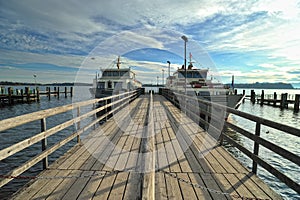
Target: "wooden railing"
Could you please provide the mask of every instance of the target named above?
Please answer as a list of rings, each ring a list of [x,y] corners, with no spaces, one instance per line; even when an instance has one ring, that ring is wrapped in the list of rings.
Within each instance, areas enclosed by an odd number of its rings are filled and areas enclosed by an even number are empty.
[[[272,128],[297,137],[300,137],[300,129],[296,128],[259,117],[222,105],[209,101],[194,97],[187,96],[167,90],[163,90],[162,94],[176,106],[182,110],[195,121],[203,125],[206,130],[209,129],[213,136],[220,136],[217,138],[221,146],[224,140],[238,149],[252,160],[252,172],[256,174],[258,165],[265,169],[296,192],[300,193],[300,185],[289,177],[284,174],[271,164],[265,161],[259,154],[259,150],[261,146],[265,147],[267,149],[299,166],[300,166],[300,157],[297,155],[261,137],[260,136],[262,125]],[[255,123],[255,132],[253,133],[248,131],[243,128],[233,124],[225,119],[229,114],[235,115],[251,121]],[[224,128],[229,128],[251,140],[254,142],[253,152],[237,142],[235,140],[225,133]],[[217,109],[219,113],[211,113],[212,107],[215,111]],[[213,120],[220,123],[209,123]],[[195,109],[195,105],[200,108]]]
[[[0,180],[0,188],[42,160],[44,170],[48,167],[48,156],[61,147],[75,138],[77,138],[78,143],[80,140],[80,135],[92,127],[105,118],[121,109],[140,95],[142,91],[141,90],[137,90],[99,99],[95,99],[71,104],[40,111],[6,119],[0,121],[0,134],[3,131],[31,122],[39,120],[41,121],[41,132],[31,137],[5,148],[0,150],[0,161],[17,153],[25,149],[38,142],[42,142],[42,152],[38,153],[37,155],[11,171],[5,175]],[[74,110],[77,112],[77,116],[71,119],[49,129],[46,128],[46,122],[47,118],[56,115]],[[73,125],[77,125],[77,130],[50,147],[47,147],[47,137],[54,135],[60,131]],[[85,119],[94,116],[94,118],[91,122],[83,127],[80,127],[80,122]],[[94,109],[86,113],[80,113],[82,106],[93,106]],[[96,113],[106,110],[103,115],[96,117]],[[100,107],[96,108],[98,103],[100,103]]]

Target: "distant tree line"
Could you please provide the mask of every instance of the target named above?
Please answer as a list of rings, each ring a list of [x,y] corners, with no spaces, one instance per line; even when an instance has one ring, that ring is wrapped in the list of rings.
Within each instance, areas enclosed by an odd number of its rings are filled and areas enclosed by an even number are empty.
[[[66,83],[68,82],[62,83],[45,83],[47,84],[35,83],[19,82],[4,81],[0,81],[0,85],[26,85],[33,86],[37,85],[38,86],[90,86],[93,84],[83,83]]]
[[[256,82],[257,83],[248,84],[244,83],[234,84],[234,87],[237,88],[245,88],[262,89],[294,89],[293,85],[289,83],[284,83],[280,82],[276,83],[265,83],[267,82],[262,83]],[[232,85],[228,84],[226,85],[230,86]]]

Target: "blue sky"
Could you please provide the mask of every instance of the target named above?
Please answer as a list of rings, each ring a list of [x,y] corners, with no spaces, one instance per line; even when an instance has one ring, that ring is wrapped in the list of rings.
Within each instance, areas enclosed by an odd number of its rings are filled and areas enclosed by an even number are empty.
[[[277,82],[300,83],[300,1],[294,0],[263,0],[257,1],[247,0],[154,0],[150,1],[142,0],[123,1],[119,0],[101,1],[58,0],[46,1],[26,0],[22,1],[14,0],[6,1],[0,0],[0,81],[11,81],[34,82],[33,74],[37,74],[37,81],[42,83],[61,82],[90,82],[99,68],[111,67],[117,56],[122,55],[122,67],[131,67],[136,70],[137,76],[143,83],[149,83],[158,76],[162,77],[162,69],[167,70],[167,60],[171,61],[171,71],[173,72],[183,64],[183,44],[182,35],[188,36],[187,53],[191,52],[196,66],[200,68],[209,68],[212,76],[224,83],[229,83],[232,75],[235,75],[235,81],[241,83],[266,82]]]

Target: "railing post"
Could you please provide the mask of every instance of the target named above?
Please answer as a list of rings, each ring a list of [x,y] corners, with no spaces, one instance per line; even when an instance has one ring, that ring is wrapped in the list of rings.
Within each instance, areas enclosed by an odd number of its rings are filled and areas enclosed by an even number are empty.
[[[256,122],[255,136],[256,135],[258,137],[260,137],[261,124],[258,122]],[[259,145],[255,140],[254,145],[254,155],[258,156],[259,152]],[[257,163],[253,160],[252,172],[255,174],[257,174]]]
[[[107,113],[108,111],[107,103],[108,105],[108,100],[106,98],[105,103],[105,112],[106,118],[105,116],[105,121],[107,121],[108,117]]]
[[[96,120],[97,118],[97,114],[96,112],[93,116],[93,119]],[[93,103],[93,110],[96,109],[96,103]],[[93,126],[94,131],[96,128],[96,122]]]
[[[80,107],[78,107],[77,110],[77,117],[81,116],[80,115]],[[77,131],[78,133],[78,131],[80,128],[80,119],[77,123]],[[77,133],[77,143],[80,143],[80,135]]]
[[[46,118],[42,118],[44,119],[41,119],[41,132],[42,132],[46,131]],[[45,138],[41,140],[42,146],[42,151],[45,151],[47,148],[47,139],[45,136]],[[48,167],[48,156],[46,156],[42,161],[43,169],[47,169]]]

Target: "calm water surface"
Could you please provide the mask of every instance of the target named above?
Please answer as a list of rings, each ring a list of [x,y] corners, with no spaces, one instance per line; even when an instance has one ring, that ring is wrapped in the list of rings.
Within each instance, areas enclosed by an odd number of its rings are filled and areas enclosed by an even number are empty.
[[[22,104],[0,108],[0,120],[32,112],[69,104],[73,102],[86,100],[91,98],[87,87],[74,87],[74,98],[61,96],[59,100],[53,96],[50,101],[46,97],[42,97],[40,103]],[[300,114],[296,114],[291,110],[282,110],[268,106],[261,106],[257,104],[253,104],[247,101],[240,106],[239,110],[246,112],[292,126],[300,129]],[[36,121],[7,131],[0,132],[1,136],[0,145],[1,149],[32,136],[40,132],[40,122]],[[300,138],[299,138],[262,126],[261,133],[262,136],[278,145],[287,149],[300,156]],[[285,160],[264,148],[260,148],[260,155],[267,161],[271,163],[281,171],[300,183],[300,167]],[[4,174],[34,156],[41,151],[41,144],[38,143],[0,162],[0,174]],[[281,194],[286,199],[300,199],[299,195],[292,190],[288,188],[273,176],[260,167],[257,174],[277,192]],[[15,180],[0,189],[0,199],[5,199],[29,180]],[[47,129],[60,123],[64,120],[73,118],[74,113],[71,111],[47,119]],[[232,115],[228,118],[233,123],[253,132],[256,125],[252,122]],[[70,127],[48,138],[48,145],[50,146],[75,130],[75,127]],[[252,163],[250,159],[234,148],[227,146],[228,150],[232,152],[244,165],[251,169]],[[51,155],[48,161],[51,163],[76,143],[75,139]],[[239,142],[253,150],[253,143],[247,139],[234,133],[229,131]],[[276,91],[279,94],[287,92],[291,94],[300,94],[300,90],[269,90],[265,90],[265,94],[272,94]],[[42,170],[40,162],[38,164],[23,174],[33,176],[37,174]],[[156,90],[156,88],[146,88],[146,92],[150,89]],[[246,90],[246,94],[250,94],[250,90]],[[260,94],[260,90],[256,90],[256,94]],[[89,106],[86,110],[92,110]],[[238,90],[240,94],[243,90]],[[41,90],[45,89],[41,86]]]

